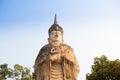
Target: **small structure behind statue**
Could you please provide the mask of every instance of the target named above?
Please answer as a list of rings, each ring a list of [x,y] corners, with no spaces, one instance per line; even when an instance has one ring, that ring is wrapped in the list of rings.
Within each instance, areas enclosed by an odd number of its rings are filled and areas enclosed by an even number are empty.
[[[77,79],[79,72],[79,65],[73,50],[70,46],[63,43],[64,42],[63,37],[64,32],[61,26],[59,26],[57,22],[56,16],[55,14],[54,24],[49,28],[48,32],[49,36],[48,41],[49,43],[41,48],[39,53],[35,61],[34,69],[35,71],[35,76],[36,80],[77,80]]]

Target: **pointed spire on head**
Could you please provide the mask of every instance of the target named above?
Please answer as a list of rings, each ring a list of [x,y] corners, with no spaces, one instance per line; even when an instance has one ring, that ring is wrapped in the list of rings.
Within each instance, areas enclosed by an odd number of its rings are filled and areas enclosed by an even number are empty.
[[[57,18],[55,13],[54,24],[49,28],[48,32],[49,36],[51,32],[54,31],[60,31],[63,35],[64,32],[62,27],[57,23]]]
[[[54,24],[57,24],[57,17],[55,13]]]

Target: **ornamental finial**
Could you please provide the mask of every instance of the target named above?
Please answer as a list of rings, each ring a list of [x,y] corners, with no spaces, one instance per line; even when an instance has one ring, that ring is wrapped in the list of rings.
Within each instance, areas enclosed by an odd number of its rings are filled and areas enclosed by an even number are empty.
[[[54,24],[57,24],[57,18],[55,13]]]

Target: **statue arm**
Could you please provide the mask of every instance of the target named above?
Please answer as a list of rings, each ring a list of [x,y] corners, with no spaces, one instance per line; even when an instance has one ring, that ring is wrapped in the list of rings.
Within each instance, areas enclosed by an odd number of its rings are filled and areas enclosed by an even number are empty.
[[[42,64],[47,61],[49,61],[49,56],[46,52],[42,52],[42,51],[38,54],[40,54],[37,59],[35,65],[36,66],[38,66]]]
[[[76,79],[74,80],[77,80],[78,74],[80,72],[80,68],[79,63],[75,55],[73,50],[72,49],[71,53],[70,53],[72,58],[71,59],[73,63],[73,67],[74,75]]]
[[[80,73],[80,69],[79,64],[76,57],[72,48],[68,49],[67,49],[64,56],[62,57],[66,58],[64,59],[73,64],[73,69],[75,78],[79,77],[78,76],[79,71]],[[77,79],[76,78],[76,80],[77,80]]]

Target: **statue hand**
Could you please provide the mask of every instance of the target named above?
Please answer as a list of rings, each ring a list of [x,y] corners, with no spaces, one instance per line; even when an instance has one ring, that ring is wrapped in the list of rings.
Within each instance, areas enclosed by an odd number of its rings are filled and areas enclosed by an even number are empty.
[[[51,56],[50,55],[50,60],[54,61],[60,59],[60,54],[55,54]]]

